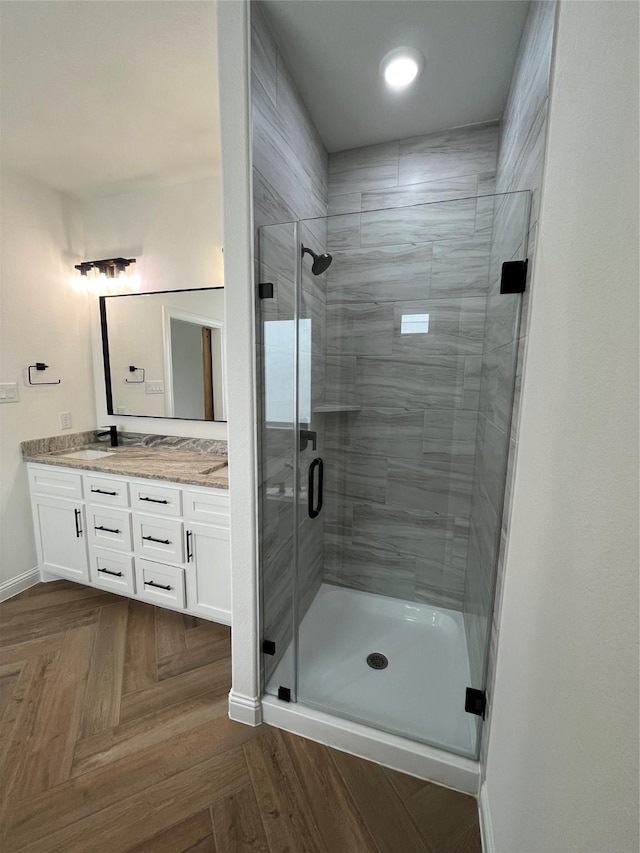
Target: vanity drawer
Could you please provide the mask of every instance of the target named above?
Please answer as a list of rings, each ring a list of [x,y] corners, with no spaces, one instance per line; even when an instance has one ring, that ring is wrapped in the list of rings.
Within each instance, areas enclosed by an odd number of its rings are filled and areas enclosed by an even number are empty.
[[[47,495],[77,500],[82,498],[82,479],[80,474],[64,471],[54,466],[47,466],[39,468],[30,467],[29,472],[30,489],[33,494]]]
[[[185,604],[185,582],[183,569],[143,559],[135,558],[135,571],[138,594],[141,599],[154,603],[184,608]]]
[[[229,527],[229,502],[228,493],[214,490],[203,492],[185,489],[183,493],[184,513],[184,520],[208,523],[221,527]]]
[[[129,555],[110,552],[91,547],[90,552],[90,574],[92,583],[101,588],[131,595],[135,594],[135,587],[133,558]]]
[[[87,525],[90,545],[94,546],[123,551],[132,551],[131,516],[128,511],[108,508],[102,508],[89,505],[87,509]]]
[[[141,512],[172,516],[181,516],[181,490],[175,487],[161,486],[151,481],[131,483],[131,506]]]
[[[173,563],[184,563],[184,552],[183,541],[184,537],[182,521],[155,517],[138,514],[134,514],[133,521],[135,549],[137,554],[149,559],[156,559]]]
[[[125,508],[129,507],[129,490],[127,481],[108,479],[90,475],[84,475],[84,490],[87,501],[92,503]]]

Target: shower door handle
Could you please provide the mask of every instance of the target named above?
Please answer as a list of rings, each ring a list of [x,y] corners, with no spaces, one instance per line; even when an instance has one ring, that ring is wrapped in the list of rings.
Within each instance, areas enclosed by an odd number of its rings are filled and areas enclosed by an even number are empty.
[[[322,508],[323,498],[323,460],[318,457],[313,460],[309,467],[308,494],[308,514],[311,519],[316,518],[319,514]],[[314,508],[315,482],[315,473],[317,468],[318,474],[317,501]]]

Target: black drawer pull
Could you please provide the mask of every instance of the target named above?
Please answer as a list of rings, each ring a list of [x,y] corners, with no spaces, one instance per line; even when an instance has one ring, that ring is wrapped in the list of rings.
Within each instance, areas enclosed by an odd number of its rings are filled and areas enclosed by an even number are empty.
[[[119,577],[123,577],[124,572],[114,572],[103,568],[99,568],[98,571],[100,573],[104,573],[111,576]]]
[[[140,501],[144,501],[151,502],[159,504],[169,504],[169,501],[165,499],[157,499],[149,497],[140,497],[139,499]]]
[[[142,539],[145,540],[161,544],[169,545],[172,544],[170,540],[164,540],[152,537],[153,536],[142,536]]]
[[[91,488],[91,492],[94,493],[105,495],[113,496],[117,496],[118,492],[116,491],[109,491],[98,489]]]
[[[192,535],[193,537],[192,531],[188,530],[186,532],[186,544],[187,558],[187,562],[189,562],[193,559],[192,540]]]
[[[103,531],[115,534],[118,534],[122,532],[118,529],[113,529],[103,526],[94,526],[94,529],[97,530]]]
[[[145,581],[144,583],[149,586],[167,591],[171,591],[172,587],[169,585],[165,586],[154,582],[155,581]]]
[[[81,509],[74,509],[75,523],[76,537],[79,538],[82,536],[81,517]]]

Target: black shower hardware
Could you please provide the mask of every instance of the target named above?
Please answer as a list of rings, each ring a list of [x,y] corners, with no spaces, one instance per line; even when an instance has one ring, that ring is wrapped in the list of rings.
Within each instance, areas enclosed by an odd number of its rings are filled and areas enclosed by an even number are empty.
[[[319,514],[322,508],[323,500],[323,461],[320,457],[316,457],[311,463],[309,467],[308,482],[308,514],[311,519],[316,518]],[[317,500],[314,507],[315,491],[315,475],[316,469],[318,472]]]
[[[528,265],[528,259],[504,262],[502,265],[501,273],[500,294],[510,294],[523,293],[526,288],[527,269]]]
[[[45,371],[50,366],[42,362],[37,362],[34,364],[28,366],[28,380],[29,384],[33,386],[46,385],[56,385],[61,384],[61,380],[59,379],[53,382],[33,382],[31,372],[33,368],[37,371]]]
[[[100,439],[102,437],[109,435],[112,448],[118,446],[118,439],[117,428],[116,424],[111,426],[102,428],[104,431],[96,433],[96,438]]]
[[[325,272],[331,264],[333,259],[331,254],[323,253],[319,255],[309,248],[301,244],[301,253],[304,258],[304,254],[308,254],[313,258],[312,271],[313,275],[319,275]]]
[[[145,368],[137,367],[133,365],[128,365],[129,372],[133,373],[138,372],[142,372],[142,379],[125,379],[125,383],[130,384],[143,384],[145,381]]]
[[[306,429],[301,429],[299,436],[299,448],[300,452],[305,451],[310,441],[314,452],[317,448],[317,433],[318,432]]]

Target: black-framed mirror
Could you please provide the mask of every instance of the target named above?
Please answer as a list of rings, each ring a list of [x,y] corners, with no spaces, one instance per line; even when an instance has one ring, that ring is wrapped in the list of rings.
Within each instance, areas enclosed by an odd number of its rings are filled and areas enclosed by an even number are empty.
[[[192,420],[226,421],[224,346],[224,288],[200,288],[102,296],[99,298],[107,411],[109,415],[124,416],[174,418]]]

